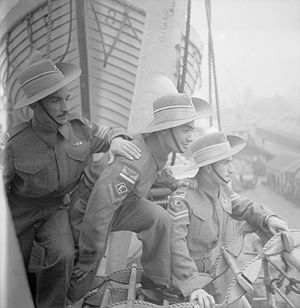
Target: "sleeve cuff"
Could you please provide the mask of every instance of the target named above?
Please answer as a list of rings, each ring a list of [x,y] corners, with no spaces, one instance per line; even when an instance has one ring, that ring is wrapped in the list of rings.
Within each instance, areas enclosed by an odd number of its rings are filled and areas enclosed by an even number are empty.
[[[132,138],[126,133],[125,129],[121,128],[111,128],[110,132],[108,134],[108,139],[109,145],[113,139],[117,137],[120,137],[127,140],[132,140]]]
[[[267,217],[266,215],[263,221],[263,228],[265,231],[269,231],[268,223],[268,219],[273,216],[278,217],[280,220],[281,218],[279,216],[273,213],[270,214],[267,215]]]
[[[212,277],[207,274],[203,273],[194,273],[192,276],[184,280],[181,280],[174,278],[174,282],[180,290],[185,297],[189,296],[192,292],[198,289],[202,289],[204,287],[212,281]]]

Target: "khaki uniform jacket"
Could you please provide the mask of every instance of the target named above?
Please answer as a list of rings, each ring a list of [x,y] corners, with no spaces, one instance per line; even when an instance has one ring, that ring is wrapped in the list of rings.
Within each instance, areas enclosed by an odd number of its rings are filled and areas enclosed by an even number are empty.
[[[188,296],[195,290],[203,288],[212,281],[211,273],[212,267],[212,251],[220,242],[226,229],[227,221],[231,217],[237,220],[242,220],[246,221],[255,228],[258,228],[266,232],[265,218],[273,214],[270,210],[260,204],[255,203],[234,193],[229,185],[225,186],[220,186],[220,190],[219,194],[208,193],[203,187],[207,186],[206,178],[200,178],[193,188],[188,188],[177,190],[171,197],[168,207],[168,211],[173,221],[172,226],[171,237],[172,271],[174,284],[178,286],[184,296]]]
[[[84,212],[84,216],[82,220],[81,232],[79,236],[79,260],[82,264],[89,263],[96,260],[98,251],[105,241],[103,238],[104,233],[103,229],[109,214],[121,206],[124,207],[128,204],[132,204],[137,201],[146,196],[156,179],[160,170],[164,167],[169,155],[163,154],[158,138],[154,133],[148,136],[138,135],[133,141],[141,150],[141,158],[137,160],[129,160],[123,157],[117,157],[112,165],[107,165],[108,158],[107,154],[97,162],[89,165],[85,168],[85,172],[84,181],[86,186],[93,190],[89,197],[87,206],[82,204],[85,208],[70,207],[71,215]]]
[[[91,154],[97,152],[106,152],[109,148],[111,140],[115,137],[121,135],[125,135],[125,130],[118,128],[114,129],[103,126],[99,126],[86,119],[75,116],[72,116],[67,124],[61,127],[57,130],[50,130],[39,122],[34,118],[13,128],[7,135],[7,142],[4,151],[4,162],[3,178],[6,189],[8,193],[32,200],[37,200],[39,205],[43,204],[43,200],[47,203],[48,199],[62,198],[67,193],[75,187],[85,167],[91,159]]]

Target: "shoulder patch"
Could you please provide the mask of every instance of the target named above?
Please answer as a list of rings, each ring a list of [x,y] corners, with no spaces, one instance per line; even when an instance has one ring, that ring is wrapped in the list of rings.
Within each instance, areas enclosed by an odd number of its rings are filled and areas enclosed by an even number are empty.
[[[131,192],[138,179],[139,175],[139,173],[128,166],[123,164],[114,178],[109,185],[108,184],[111,200],[113,203],[119,201],[127,196],[129,192]]]
[[[167,210],[173,220],[181,219],[189,216],[189,210],[185,200],[184,199],[184,194],[176,192],[171,196],[167,209]]]
[[[139,175],[139,174],[127,166],[124,166],[121,171],[120,174],[121,177],[125,180],[131,183],[131,184],[135,184],[136,181]]]
[[[70,113],[68,117],[69,121],[72,121],[77,120],[84,124],[90,128],[92,128],[92,121],[88,120],[88,119],[81,116],[80,114],[76,113]]]

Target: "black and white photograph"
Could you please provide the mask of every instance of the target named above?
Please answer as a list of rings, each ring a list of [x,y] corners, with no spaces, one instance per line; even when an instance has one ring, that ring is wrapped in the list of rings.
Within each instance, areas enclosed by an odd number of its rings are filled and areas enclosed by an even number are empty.
[[[300,0],[0,0],[0,304],[0,308],[292,308],[300,306]]]

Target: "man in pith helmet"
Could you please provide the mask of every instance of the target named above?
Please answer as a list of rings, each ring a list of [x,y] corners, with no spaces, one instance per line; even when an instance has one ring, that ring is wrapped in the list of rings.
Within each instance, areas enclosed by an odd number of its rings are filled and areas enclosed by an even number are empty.
[[[145,198],[148,192],[158,176],[158,172],[166,165],[168,154],[174,151],[180,153],[185,152],[192,139],[192,133],[195,119],[210,116],[210,104],[200,99],[184,94],[175,93],[162,96],[153,102],[153,120],[133,141],[142,151],[140,160],[131,161],[123,157],[117,157],[112,165],[107,165],[108,156],[106,155],[98,162],[91,164],[85,169],[84,176],[73,196],[73,201],[70,209],[71,221],[74,237],[78,250],[77,262],[72,279],[68,297],[71,301],[76,301],[83,297],[90,288],[98,266],[105,252],[107,240],[110,232],[125,230],[136,232],[143,245],[141,261],[146,276],[157,285],[168,286],[171,278],[170,249],[170,219],[167,212],[161,207]]]
[[[7,142],[5,148],[3,178],[7,194],[8,203],[10,207],[26,269],[34,272],[36,279],[36,307],[65,307],[67,287],[73,270],[74,256],[74,244],[68,218],[68,206],[70,194],[78,183],[84,168],[91,159],[91,154],[97,152],[105,152],[110,149],[112,159],[115,154],[125,155],[128,159],[139,158],[139,150],[135,144],[122,138],[127,138],[124,129],[115,129],[97,125],[77,115],[69,114],[67,106],[70,96],[67,86],[80,75],[80,68],[70,63],[55,63],[49,59],[44,59],[39,51],[34,51],[28,59],[18,77],[24,97],[18,101],[14,107],[18,109],[28,106],[33,110],[33,118],[11,129],[7,134]]]
[[[268,234],[273,234],[280,230],[288,230],[288,224],[265,206],[240,197],[232,189],[230,183],[230,176],[233,171],[232,166],[232,156],[244,148],[245,142],[241,137],[233,135],[227,135],[221,132],[213,132],[202,136],[191,144],[190,149],[195,162],[192,166],[187,167],[186,171],[198,170],[192,181],[192,186],[179,189],[171,196],[167,209],[172,220],[171,243],[172,268],[173,282],[180,290],[184,297],[189,297],[190,301],[204,308],[214,307],[215,301],[214,296],[219,296],[211,283],[213,279],[212,268],[214,261],[212,257],[212,250],[218,246],[226,229],[227,221],[231,217],[237,220],[245,220],[256,229]]]

